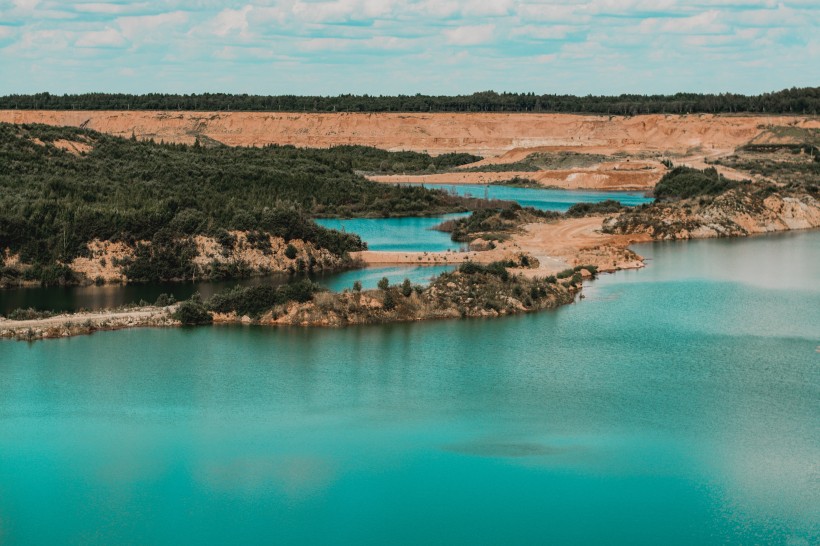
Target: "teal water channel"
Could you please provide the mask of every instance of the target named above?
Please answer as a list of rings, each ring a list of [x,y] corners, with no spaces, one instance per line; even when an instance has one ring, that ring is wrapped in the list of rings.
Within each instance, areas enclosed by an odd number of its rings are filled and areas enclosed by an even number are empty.
[[[567,211],[572,205],[579,203],[595,203],[607,200],[616,200],[627,206],[635,206],[646,203],[651,203],[654,199],[646,196],[643,192],[616,192],[581,190],[571,190],[543,188],[516,187],[500,185],[465,184],[424,184],[428,189],[439,189],[462,196],[481,198],[486,197],[493,200],[517,201],[522,207],[532,207],[536,209],[563,212]]]
[[[317,219],[316,222],[324,227],[357,234],[367,243],[369,250],[386,251],[418,251],[437,252],[451,250],[461,250],[466,248],[465,244],[452,241],[449,233],[433,229],[444,221],[468,216],[468,213],[427,217],[364,218],[340,219]]]
[[[465,213],[431,217],[421,217],[330,219],[320,219],[316,222],[325,227],[357,234],[367,243],[370,250],[387,251],[424,251],[433,252],[464,249],[464,244],[451,241],[449,233],[438,231],[433,229],[445,220],[466,216]],[[610,199],[621,201],[623,205],[634,206],[654,200],[636,192],[602,192],[596,191],[525,188],[491,185],[487,186],[470,184],[460,185],[426,184],[430,189],[442,189],[461,196],[484,197],[486,189],[489,199],[498,199],[518,202],[521,206],[530,206],[540,210],[564,212],[572,205],[578,203],[594,203]]]
[[[607,275],[584,287],[585,298],[555,311],[505,319],[441,321],[338,329],[271,328],[247,326],[128,330],[32,343],[0,341],[0,542],[4,545],[101,544],[772,544],[805,545],[820,543],[820,490],[817,479],[820,437],[820,232],[754,238],[646,245],[636,249],[650,259],[646,269]]]

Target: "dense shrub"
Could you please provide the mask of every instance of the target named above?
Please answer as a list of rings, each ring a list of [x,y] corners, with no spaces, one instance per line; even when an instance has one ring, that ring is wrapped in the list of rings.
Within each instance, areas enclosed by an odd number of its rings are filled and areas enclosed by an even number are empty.
[[[8,319],[21,321],[24,320],[34,320],[52,317],[56,314],[52,311],[40,311],[33,308],[22,309],[22,307],[11,311],[7,316]]]
[[[193,279],[197,269],[193,261],[196,256],[196,246],[190,238],[182,239],[176,239],[170,230],[160,230],[154,237],[150,244],[137,243],[134,256],[123,263],[123,270],[125,274],[131,281],[142,282],[151,282]]]
[[[405,278],[401,286],[401,292],[404,297],[410,297],[413,292],[413,288],[411,282],[408,278]]]
[[[472,261],[469,261],[462,264],[459,268],[459,272],[466,275],[487,274],[499,277],[501,280],[506,282],[510,277],[509,273],[506,268],[508,264],[501,262],[493,262],[487,265],[483,265]]]
[[[719,174],[715,168],[711,167],[704,170],[700,170],[687,167],[676,167],[664,175],[655,187],[654,192],[655,197],[660,200],[677,198],[684,199],[707,195],[717,195],[737,186],[738,182],[727,179]]]
[[[236,287],[230,290],[214,295],[207,303],[207,307],[212,311],[220,313],[228,313],[235,312],[241,316],[247,315],[252,317],[259,316],[274,307],[291,301],[302,302],[310,301],[316,292],[321,290],[320,286],[308,280],[304,280],[276,287],[267,285],[246,287]]]
[[[610,199],[595,203],[577,203],[573,205],[567,210],[565,214],[570,217],[581,217],[589,215],[604,214],[610,214],[619,212],[624,209],[623,205],[618,201]]]
[[[180,303],[172,315],[173,318],[180,321],[184,325],[200,325],[209,324],[213,322],[212,316],[201,302],[194,299]]]

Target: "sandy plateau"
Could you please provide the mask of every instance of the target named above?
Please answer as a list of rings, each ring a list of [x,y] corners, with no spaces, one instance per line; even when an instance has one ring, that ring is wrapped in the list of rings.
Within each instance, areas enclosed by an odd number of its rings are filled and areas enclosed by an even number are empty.
[[[303,147],[328,147],[340,145],[366,145],[394,151],[406,150],[439,154],[453,152],[473,153],[486,158],[470,167],[497,166],[523,160],[532,153],[573,152],[614,156],[611,160],[591,167],[531,172],[458,172],[418,176],[372,176],[375,181],[413,183],[487,183],[508,180],[516,176],[531,179],[545,186],[572,189],[621,190],[650,190],[665,172],[660,159],[671,157],[678,163],[702,168],[707,158],[730,153],[736,148],[751,141],[762,141],[766,126],[786,126],[803,129],[820,128],[820,120],[815,118],[779,116],[673,115],[618,116],[510,113],[332,113],[105,111],[33,111],[1,110],[0,122],[42,124],[83,127],[119,136],[170,142],[192,143],[196,140],[233,146],[293,145]],[[75,153],[88,151],[80,143],[66,143],[65,147]],[[719,167],[728,178],[742,178],[742,173]]]
[[[489,157],[501,156],[510,151],[556,149],[608,154],[657,152],[678,154],[728,152],[760,135],[763,126],[769,125],[820,128],[820,120],[801,117],[777,116],[651,115],[626,117],[559,114],[489,113],[326,113],[102,111],[34,111],[0,110],[0,121],[12,123],[42,123],[52,125],[84,127],[113,135],[187,143],[193,143],[198,136],[232,146],[259,146],[269,144],[287,144],[306,147],[326,147],[351,144],[373,146],[390,150],[424,151],[435,154],[458,151]]]

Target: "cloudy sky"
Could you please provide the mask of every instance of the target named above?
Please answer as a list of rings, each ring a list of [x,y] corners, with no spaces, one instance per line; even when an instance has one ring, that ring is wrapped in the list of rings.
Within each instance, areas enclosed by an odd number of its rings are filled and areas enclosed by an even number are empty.
[[[0,93],[54,92],[228,92],[270,94],[407,93],[454,94],[485,90],[583,94],[664,93],[682,91],[758,93],[787,87],[820,85],[820,1],[720,0],[716,1],[640,0],[517,1],[509,0],[94,0],[90,1],[0,0]]]

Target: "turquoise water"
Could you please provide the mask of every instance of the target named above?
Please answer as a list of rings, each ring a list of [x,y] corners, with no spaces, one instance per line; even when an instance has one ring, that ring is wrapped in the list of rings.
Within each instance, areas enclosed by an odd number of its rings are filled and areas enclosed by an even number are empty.
[[[553,211],[564,212],[572,205],[578,203],[594,203],[610,199],[619,201],[626,206],[633,206],[652,202],[653,198],[646,197],[643,192],[611,192],[599,191],[526,188],[497,185],[465,184],[424,184],[428,189],[441,189],[457,195],[484,198],[486,192],[487,198],[519,202],[521,206]]]
[[[469,215],[466,213],[427,217],[367,218],[341,219],[316,219],[317,223],[327,228],[358,234],[368,245],[368,250],[389,251],[423,251],[434,252],[452,250],[461,250],[465,246],[461,243],[453,242],[450,238],[450,234],[434,230],[436,226],[449,219],[463,217]]]
[[[742,240],[662,244],[640,248],[651,260],[644,270],[605,276],[585,289],[586,298],[556,311],[499,320],[448,321],[339,329],[270,329],[254,327],[131,330],[36,343],[0,342],[0,544],[223,544],[227,543],[410,544],[816,544],[820,539],[820,490],[816,466],[820,456],[820,234],[816,232]]]
[[[462,250],[465,245],[451,241],[449,234],[432,229],[445,220],[465,216],[467,214],[452,214],[443,216],[421,218],[415,217],[357,219],[317,219],[316,222],[325,227],[357,234],[367,243],[370,250],[389,251],[433,251]],[[572,205],[578,203],[594,203],[609,199],[620,200],[624,205],[633,206],[654,200],[636,192],[609,192],[522,188],[502,186],[426,184],[430,189],[443,189],[462,196],[484,197],[486,187],[490,199],[498,199],[518,202],[521,206],[530,206],[541,210],[566,211]]]

